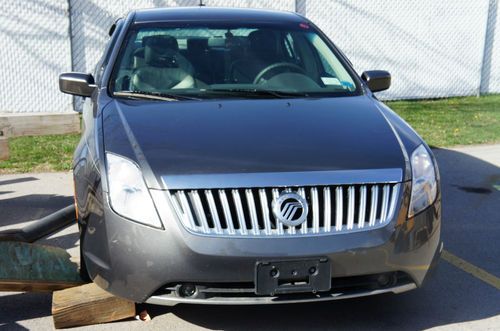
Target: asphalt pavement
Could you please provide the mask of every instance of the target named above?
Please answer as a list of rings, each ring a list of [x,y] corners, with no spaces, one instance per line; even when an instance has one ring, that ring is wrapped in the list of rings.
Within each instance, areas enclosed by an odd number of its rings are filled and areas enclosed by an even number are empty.
[[[457,329],[500,330],[500,215],[500,144],[435,150],[442,179],[443,216],[442,235],[445,245],[445,254],[433,278],[421,289],[397,295],[390,294],[364,298],[309,304],[264,306],[210,306],[180,305],[172,307],[146,306],[153,319],[146,323],[134,319],[101,325],[77,328],[83,330],[237,329],[264,329],[283,330],[287,329],[412,330],[432,329],[447,330]],[[21,227],[34,220],[72,203],[72,182],[70,172],[42,174],[0,175],[0,230]],[[23,293],[5,292],[0,294],[0,330],[53,330],[51,314],[51,293]],[[66,248],[77,262],[79,258],[77,229],[75,225],[39,242]]]

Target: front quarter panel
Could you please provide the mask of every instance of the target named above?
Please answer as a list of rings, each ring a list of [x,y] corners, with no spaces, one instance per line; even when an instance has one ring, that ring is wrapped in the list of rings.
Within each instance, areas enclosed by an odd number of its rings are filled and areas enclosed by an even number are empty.
[[[103,201],[103,180],[104,176],[103,153],[102,124],[102,109],[106,107],[110,100],[97,89],[91,98],[86,98],[84,102],[82,118],[83,126],[83,131],[81,140],[74,154],[73,171],[75,190],[75,198],[77,206],[79,227],[80,231],[80,245],[87,251],[93,248],[84,244],[86,240],[87,235],[95,233],[95,225],[103,224],[104,220]],[[101,237],[100,240],[107,241],[105,233],[100,232]],[[101,259],[106,259],[107,255],[105,251],[104,254],[100,254]],[[84,254],[81,259],[86,259]],[[94,224],[94,226],[89,226],[89,224]]]
[[[412,151],[421,144],[425,142],[423,140],[413,128],[397,114],[386,105],[378,100],[374,100],[376,103],[378,108],[383,114],[393,127],[396,131],[400,138],[409,155],[411,155]]]

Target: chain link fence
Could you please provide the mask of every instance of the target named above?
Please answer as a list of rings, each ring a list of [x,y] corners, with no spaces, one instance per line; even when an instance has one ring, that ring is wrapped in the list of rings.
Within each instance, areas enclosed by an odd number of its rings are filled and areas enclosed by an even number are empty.
[[[66,0],[30,1],[2,0],[0,4],[0,66],[1,70],[0,79],[0,112],[14,112],[18,113],[55,111],[57,112],[72,111],[72,98],[59,92],[57,77],[61,71],[69,71],[71,67],[70,39],[68,33],[69,26],[68,13],[68,4]]]
[[[481,80],[481,69],[488,11],[488,0],[470,0],[437,1],[433,0],[405,1],[381,0],[375,1],[351,0],[349,1],[306,1],[305,15],[319,26],[346,54],[358,72],[371,69],[384,69],[390,71],[393,77],[391,89],[378,95],[384,99],[442,97],[478,94]]]
[[[379,95],[382,99],[424,98],[445,97],[500,92],[500,49],[498,13],[498,0],[421,0],[417,2],[386,0],[369,1],[361,0],[340,0],[330,1],[308,0],[204,0],[206,6],[225,6],[263,8],[280,10],[295,11],[311,19],[346,53],[359,73],[371,69],[386,69],[393,75],[393,87]],[[3,0],[0,5],[2,18],[0,24],[0,65],[4,68],[0,82],[0,112],[64,112],[72,108],[71,98],[58,92],[57,79],[59,72],[70,71],[92,72],[107,42],[109,26],[119,17],[124,17],[129,10],[141,8],[181,6],[197,6],[200,0],[130,0],[125,2],[98,0]],[[76,109],[81,106],[77,100]]]

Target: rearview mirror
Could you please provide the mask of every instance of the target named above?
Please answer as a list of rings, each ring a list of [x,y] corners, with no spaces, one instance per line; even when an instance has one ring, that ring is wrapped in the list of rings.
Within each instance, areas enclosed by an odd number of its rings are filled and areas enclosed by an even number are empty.
[[[386,90],[390,87],[391,83],[391,76],[389,72],[380,70],[374,70],[370,71],[365,71],[360,77],[365,81],[369,88],[373,92],[377,92],[381,91]]]
[[[91,96],[93,92],[96,87],[94,79],[91,74],[80,73],[74,72],[68,73],[62,73],[59,77],[59,87],[61,92],[78,96],[87,97]]]

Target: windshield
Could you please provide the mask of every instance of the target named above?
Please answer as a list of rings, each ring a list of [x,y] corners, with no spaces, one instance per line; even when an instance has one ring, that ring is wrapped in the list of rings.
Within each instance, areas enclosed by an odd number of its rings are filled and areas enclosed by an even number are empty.
[[[198,25],[179,23],[162,25],[150,23],[146,25],[137,25],[131,28],[117,59],[110,82],[110,90],[114,96],[139,98],[188,100],[210,98],[230,98],[247,97],[266,98],[316,96],[346,96],[359,94],[359,87],[352,75],[329,44],[308,24],[302,23],[295,25],[271,25],[267,24],[253,25],[233,23],[224,25],[212,23],[202,23]]]

